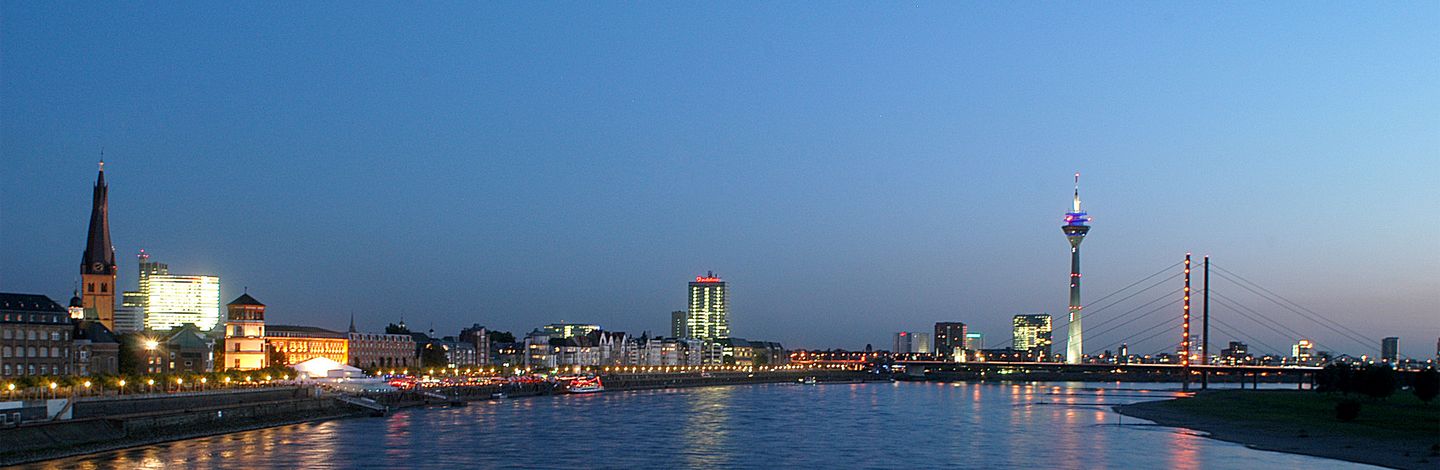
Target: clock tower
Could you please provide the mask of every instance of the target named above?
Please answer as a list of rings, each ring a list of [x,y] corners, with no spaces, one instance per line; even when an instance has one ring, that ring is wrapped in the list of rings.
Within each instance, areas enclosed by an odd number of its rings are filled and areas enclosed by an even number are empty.
[[[116,282],[117,272],[114,249],[111,240],[108,222],[108,188],[104,176],[104,160],[99,163],[99,173],[94,187],[92,209],[86,246],[82,260],[81,271],[81,299],[85,319],[99,322],[109,329],[114,330],[114,315],[117,290]]]

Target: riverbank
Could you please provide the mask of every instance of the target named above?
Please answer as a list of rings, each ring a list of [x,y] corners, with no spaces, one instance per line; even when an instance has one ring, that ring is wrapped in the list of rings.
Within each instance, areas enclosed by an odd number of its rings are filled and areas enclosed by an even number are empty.
[[[296,387],[203,393],[175,396],[155,395],[81,401],[74,405],[76,418],[26,424],[0,429],[0,466],[23,464],[173,441],[321,420],[363,415],[363,411],[340,403],[333,399],[313,396],[312,389]]]
[[[1114,410],[1125,415],[1153,421],[1159,425],[1192,429],[1208,433],[1208,437],[1242,444],[1255,449],[1301,454],[1403,469],[1440,468],[1440,404],[1425,405],[1411,395],[1398,393],[1383,402],[1360,398],[1363,407],[1358,418],[1350,423],[1335,419],[1334,406],[1342,397],[1308,391],[1280,390],[1222,390],[1197,393],[1192,397],[1116,406]]]

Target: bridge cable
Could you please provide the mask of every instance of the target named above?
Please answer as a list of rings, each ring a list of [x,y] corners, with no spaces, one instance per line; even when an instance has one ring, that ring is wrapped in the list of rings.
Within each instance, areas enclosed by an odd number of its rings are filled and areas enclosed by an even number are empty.
[[[1362,350],[1369,350],[1374,344],[1373,340],[1360,333],[1353,330],[1312,310],[1298,304],[1230,271],[1216,267],[1222,273],[1221,277],[1271,302],[1304,318],[1314,322],[1340,335],[1361,345]],[[1239,281],[1247,283],[1254,287],[1247,286]],[[1264,292],[1255,291],[1258,289]],[[1298,308],[1305,311],[1301,312]]]

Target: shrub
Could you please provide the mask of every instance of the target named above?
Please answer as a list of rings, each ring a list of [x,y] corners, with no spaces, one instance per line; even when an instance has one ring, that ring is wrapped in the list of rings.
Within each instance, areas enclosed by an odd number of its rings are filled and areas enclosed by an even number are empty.
[[[1415,396],[1422,401],[1428,404],[1440,393],[1440,372],[1433,368],[1428,368],[1421,371],[1415,375],[1415,381],[1412,386],[1412,390]]]
[[[1360,386],[1363,393],[1373,398],[1380,399],[1386,398],[1392,394],[1397,386],[1397,380],[1393,370],[1388,365],[1371,365],[1365,367],[1360,374],[1362,378]]]
[[[1339,402],[1335,407],[1336,417],[1339,421],[1347,422],[1355,420],[1358,416],[1361,406],[1359,401],[1347,399]]]

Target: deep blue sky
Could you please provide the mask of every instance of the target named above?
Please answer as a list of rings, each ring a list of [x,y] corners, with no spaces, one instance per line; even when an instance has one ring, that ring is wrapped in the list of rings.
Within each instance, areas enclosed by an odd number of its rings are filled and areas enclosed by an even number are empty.
[[[361,329],[375,330],[403,315],[413,325],[451,333],[472,322],[518,332],[551,321],[594,322],[615,330],[666,332],[669,311],[684,308],[686,279],[712,269],[731,282],[734,334],[799,347],[889,347],[890,333],[958,319],[1003,344],[1013,313],[1065,311],[1068,250],[1059,226],[1078,169],[1095,228],[1083,249],[1087,299],[1112,291],[1195,252],[1372,337],[1399,335],[1404,354],[1430,358],[1440,331],[1440,237],[1433,226],[1440,202],[1440,6],[1435,3],[1085,3],[758,4],[606,3],[367,5],[331,3],[95,5],[91,3],[3,2],[0,28],[0,289],[66,297],[78,273],[98,152],[105,149],[122,285],[134,285],[134,253],[142,247],[180,273],[218,273],[226,301],[246,287],[269,306],[270,321],[343,328],[353,310]],[[1375,353],[1266,303],[1252,297],[1248,304],[1337,349]],[[1278,350],[1294,341],[1232,316]],[[1133,348],[1150,353],[1178,340],[1178,331]]]

